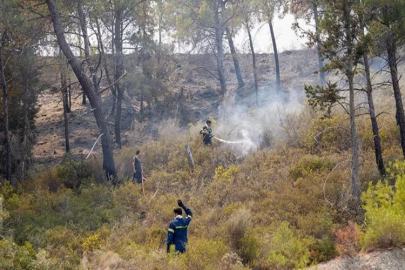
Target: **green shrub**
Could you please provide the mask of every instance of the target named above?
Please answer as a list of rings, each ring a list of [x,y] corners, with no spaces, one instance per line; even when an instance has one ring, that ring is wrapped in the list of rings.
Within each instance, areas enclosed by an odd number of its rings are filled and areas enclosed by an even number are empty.
[[[342,116],[336,116],[331,118],[322,118],[313,120],[305,137],[304,142],[305,148],[309,150],[313,153],[319,153],[324,150],[329,151],[337,151],[348,150],[350,147],[350,131],[349,122]]]
[[[290,269],[293,268],[303,268],[307,266],[310,260],[309,244],[311,244],[311,240],[299,237],[289,226],[288,222],[282,222],[274,234],[271,240],[270,245],[270,250],[267,261],[270,266],[278,268]]]
[[[189,243],[187,247],[188,251],[183,255],[179,257],[183,261],[184,269],[210,269],[214,270],[218,269],[221,264],[221,260],[225,254],[229,252],[229,248],[222,241],[203,239],[198,239],[191,237]]]
[[[234,249],[241,258],[244,263],[252,264],[257,256],[259,247],[259,243],[257,237],[253,234],[253,230],[251,230],[251,213],[249,209],[241,208],[234,211],[229,218],[227,224],[226,230],[230,247]]]
[[[289,169],[289,176],[295,181],[299,178],[304,177],[310,175],[314,173],[318,173],[331,170],[333,168],[332,166],[332,162],[325,158],[309,155],[303,156],[297,165]]]
[[[244,235],[240,240],[239,246],[238,253],[241,258],[243,263],[253,266],[254,266],[261,247],[259,239],[255,234],[253,229],[248,229],[246,233]]]
[[[324,262],[330,260],[332,260],[336,255],[335,242],[332,236],[328,235],[326,235],[320,239],[315,239],[317,238],[312,239],[312,243],[308,246],[310,253],[310,261],[313,262],[317,263]]]
[[[0,241],[0,269],[10,270],[30,269],[32,263],[34,262],[36,253],[33,248],[31,243],[27,242],[20,246],[13,242],[9,240],[4,239]]]
[[[401,173],[396,180],[395,189],[386,182],[380,181],[374,187],[371,182],[367,190],[363,195],[365,215],[365,230],[362,236],[362,246],[363,250],[368,250],[376,248],[394,246],[401,246],[405,245],[405,174]],[[401,163],[397,166],[400,167]]]

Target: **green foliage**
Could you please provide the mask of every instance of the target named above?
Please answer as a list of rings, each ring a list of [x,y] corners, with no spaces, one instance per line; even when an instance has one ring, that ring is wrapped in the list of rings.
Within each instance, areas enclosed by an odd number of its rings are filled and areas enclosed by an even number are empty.
[[[172,269],[241,269],[245,267],[282,268],[296,268],[331,259],[339,252],[351,251],[349,239],[354,234],[344,231],[348,219],[344,216],[345,202],[345,185],[350,171],[344,166],[336,168],[342,161],[342,155],[351,155],[343,148],[337,148],[342,139],[328,129],[328,125],[340,125],[342,118],[316,120],[306,129],[308,141],[322,130],[324,135],[316,137],[323,144],[297,148],[280,142],[272,151],[260,151],[243,159],[235,159],[235,153],[215,144],[209,148],[200,146],[198,139],[190,143],[196,163],[194,173],[189,170],[182,137],[146,144],[141,147],[144,169],[148,179],[145,183],[145,197],[141,185],[131,182],[133,147],[117,151],[117,155],[124,177],[121,185],[114,187],[104,184],[97,184],[95,178],[101,166],[97,161],[75,163],[67,157],[62,164],[46,170],[42,169],[16,191],[6,184],[1,187],[6,212],[3,233],[13,238],[15,243],[22,246],[28,240],[38,252],[31,263],[33,269],[76,269],[84,264],[93,269],[104,269],[116,264],[123,268],[140,267],[147,269],[159,269],[163,264]],[[194,216],[189,228],[189,242],[187,253],[179,256],[166,255],[167,226],[172,217],[177,198],[182,198],[193,211]],[[64,182],[73,179],[81,181],[81,185],[75,189],[67,189]],[[402,173],[403,163],[391,166],[392,177]],[[49,184],[53,181],[59,183],[57,189],[50,191]],[[371,171],[372,165],[365,163],[364,171]],[[338,228],[339,233],[333,233],[332,228]],[[365,173],[363,177],[367,180],[369,174]]]
[[[340,102],[344,98],[341,95],[341,90],[338,88],[337,83],[333,83],[329,81],[326,86],[322,86],[318,85],[314,87],[313,86],[305,85],[304,89],[305,89],[306,96],[308,100],[309,105],[313,108],[318,109],[323,112],[327,111],[323,117],[330,118],[333,106]]]
[[[272,237],[270,244],[270,251],[268,257],[268,263],[278,268],[302,268],[306,267],[309,262],[309,258],[310,254],[308,248],[311,243],[311,240],[299,237],[289,226],[288,222],[282,222]]]
[[[219,240],[196,239],[190,238],[190,243],[188,246],[188,251],[180,258],[183,262],[185,269],[217,269],[220,263],[222,258],[229,250],[223,241]]]
[[[36,254],[31,243],[25,241],[24,245],[20,246],[9,240],[4,239],[0,241],[0,257],[2,258],[0,261],[0,268],[5,270],[18,269],[16,270],[23,269],[30,269],[32,264],[35,259]]]
[[[260,251],[261,245],[259,238],[257,237],[254,229],[253,228],[249,228],[242,238],[240,239],[238,253],[241,258],[243,263],[254,266]]]
[[[365,230],[362,236],[362,244],[363,250],[369,250],[374,248],[405,245],[405,226],[403,222],[405,215],[405,177],[404,173],[400,173],[396,180],[395,189],[386,182],[380,181],[374,186],[370,184],[367,191],[363,195],[364,206],[363,207],[366,212],[365,219]],[[398,168],[404,166],[402,162],[398,164],[393,166]]]
[[[319,153],[323,150],[335,151],[339,151],[346,150],[350,148],[350,127],[348,121],[341,116],[336,116],[331,118],[317,119],[313,120],[310,126],[308,131],[305,136],[304,140],[304,144],[305,148],[309,150],[313,153]]]
[[[302,158],[298,163],[297,165],[293,167],[289,170],[289,174],[293,179],[295,181],[299,178],[305,177],[314,173],[319,173],[323,171],[329,171],[333,168],[332,166],[332,162],[324,158],[320,158],[316,156],[307,155],[307,156],[302,157]]]

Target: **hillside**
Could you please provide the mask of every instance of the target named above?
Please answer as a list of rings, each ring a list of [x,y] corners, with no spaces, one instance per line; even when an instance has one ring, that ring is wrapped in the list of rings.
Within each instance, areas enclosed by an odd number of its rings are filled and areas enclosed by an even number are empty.
[[[168,117],[186,117],[185,121],[193,123],[202,122],[209,117],[218,118],[221,96],[218,91],[219,83],[210,73],[215,73],[215,64],[213,56],[197,55],[177,55],[172,61],[173,68],[171,78],[168,83],[170,91],[179,99],[180,88],[186,97],[187,113],[178,115],[174,113]],[[63,113],[60,93],[49,90],[42,93],[39,98],[39,111],[36,121],[37,143],[33,150],[35,162],[46,165],[60,161],[64,151],[64,136]],[[303,101],[304,94],[303,89],[303,84],[313,84],[318,81],[318,77],[315,73],[317,69],[317,57],[314,50],[303,50],[301,51],[288,51],[280,54],[280,60],[283,90],[287,93],[292,93],[299,100]],[[75,85],[72,101],[72,111],[69,115],[69,125],[71,149],[71,153],[79,158],[85,158],[99,135],[89,103],[83,107],[79,88]],[[128,89],[123,113],[124,145],[142,144],[146,140],[155,134],[154,118],[159,119],[161,112],[152,110],[149,123],[134,122],[139,114],[139,98],[131,98],[137,89]],[[240,64],[246,86],[238,90],[231,56],[227,54],[225,63],[229,93],[228,99],[239,104],[250,106],[255,105],[253,79],[250,55],[240,55]],[[257,55],[259,80],[261,98],[259,106],[264,107],[271,103],[271,96],[274,95],[275,73],[272,55]],[[57,69],[51,67],[44,70],[43,78],[50,84],[58,88],[60,83]],[[111,110],[110,96],[104,96],[106,110]],[[94,150],[94,156],[99,156],[99,147]],[[115,121],[110,115],[110,123]],[[71,74],[71,82],[75,81]],[[141,137],[135,134],[142,133]],[[180,101],[172,100],[176,103]]]
[[[202,64],[201,56],[189,56],[174,65],[171,85],[175,98],[181,96],[177,89],[183,88],[188,94],[186,114],[194,121],[185,128],[178,117],[163,119],[151,108],[150,118],[142,122],[138,121],[139,103],[129,89],[125,109],[125,143],[122,149],[115,149],[114,156],[121,183],[115,187],[106,182],[101,165],[99,145],[89,159],[85,159],[98,135],[90,107],[80,105],[79,91],[75,92],[70,120],[72,154],[63,155],[63,127],[59,94],[48,91],[40,96],[40,111],[36,120],[38,137],[34,152],[36,165],[15,193],[7,183],[0,188],[4,201],[0,202],[1,234],[0,245],[0,269],[281,269],[305,268],[312,266],[318,269],[402,269],[403,249],[372,251],[405,245],[404,223],[405,164],[402,160],[398,131],[393,112],[393,98],[387,88],[380,87],[375,93],[376,106],[380,116],[382,145],[389,174],[384,179],[389,181],[372,186],[382,178],[375,165],[372,134],[368,117],[360,115],[357,120],[361,145],[360,178],[363,200],[362,209],[351,209],[350,182],[350,125],[348,116],[337,108],[331,118],[325,118],[304,103],[302,84],[316,84],[316,56],[313,51],[283,52],[282,62],[284,95],[275,95],[273,88],[273,70],[267,55],[259,56],[261,76],[258,106],[254,106],[255,97],[250,80],[244,89],[236,89],[236,79],[229,77],[230,93],[220,104],[217,83],[208,72],[188,72]],[[179,256],[166,253],[167,228],[179,197],[194,213],[189,230],[188,253]],[[203,147],[198,133],[201,122],[212,116],[215,135],[226,140],[243,142],[231,144],[215,141],[212,147]],[[131,162],[136,148],[141,150],[146,181],[143,187],[131,181],[133,172]],[[191,171],[184,149],[186,142],[191,148],[196,167]],[[58,77],[50,71],[44,75],[50,84],[57,85]],[[248,56],[241,56],[245,68],[249,65]],[[107,109],[110,101],[106,95],[104,101]],[[364,98],[360,93],[357,97],[359,104]],[[246,78],[251,76],[248,69],[244,69]],[[385,183],[395,183],[395,189]],[[228,57],[227,67],[232,68]]]

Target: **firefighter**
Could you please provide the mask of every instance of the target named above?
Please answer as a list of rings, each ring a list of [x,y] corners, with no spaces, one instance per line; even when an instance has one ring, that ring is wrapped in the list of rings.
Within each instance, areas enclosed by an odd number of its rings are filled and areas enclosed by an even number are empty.
[[[188,225],[189,225],[192,218],[192,212],[189,208],[185,206],[181,200],[178,200],[178,204],[179,208],[174,208],[175,219],[170,222],[168,230],[167,245],[167,252],[170,253],[170,246],[174,244],[176,252],[183,253],[186,251],[186,246],[188,241],[187,234]],[[182,215],[182,208],[188,216],[184,218]]]
[[[202,134],[203,140],[204,145],[208,146],[212,145],[212,137],[214,137],[212,133],[211,122],[212,121],[208,120],[207,119],[206,124],[200,131],[200,134]]]

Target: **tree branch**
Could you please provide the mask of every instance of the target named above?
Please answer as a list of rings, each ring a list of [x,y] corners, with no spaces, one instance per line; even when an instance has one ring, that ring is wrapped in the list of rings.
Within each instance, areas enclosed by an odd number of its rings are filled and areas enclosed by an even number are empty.
[[[125,69],[124,72],[124,74],[114,82],[112,84],[101,90],[100,90],[98,94],[101,95],[101,94],[109,89],[119,82],[127,73]]]

